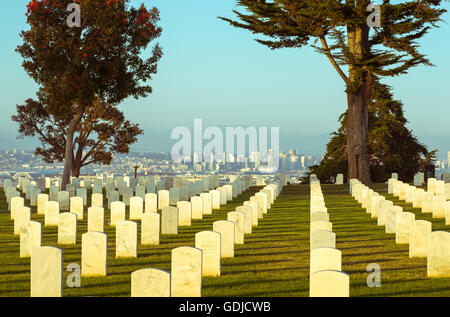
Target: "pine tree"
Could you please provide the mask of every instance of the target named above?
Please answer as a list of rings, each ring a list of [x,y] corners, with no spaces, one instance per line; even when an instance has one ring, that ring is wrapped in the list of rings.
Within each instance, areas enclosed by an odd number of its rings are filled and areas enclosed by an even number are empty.
[[[366,140],[369,124],[368,104],[372,93],[372,77],[377,76],[384,77],[405,74],[412,67],[431,64],[427,57],[419,52],[417,40],[424,36],[440,19],[445,10],[440,7],[441,0],[398,1],[394,4],[387,0],[381,5],[381,25],[373,30],[372,35],[368,23],[370,15],[368,11],[370,1],[344,0],[237,0],[238,5],[245,8],[246,12],[233,11],[238,17],[237,21],[222,17],[220,18],[235,27],[248,30],[256,34],[265,36],[265,39],[257,39],[258,42],[272,49],[297,48],[310,45],[327,57],[346,85],[348,115],[346,119],[348,168],[348,179],[355,178],[366,184],[370,184],[369,158],[366,146]],[[348,67],[347,74],[342,66]]]
[[[376,182],[385,182],[395,171],[403,181],[411,181],[415,173],[423,169],[425,165],[434,159],[436,151],[429,151],[423,146],[406,126],[407,120],[404,116],[402,103],[394,99],[389,86],[381,84],[374,78],[372,98],[369,102],[368,114],[369,120],[368,132],[366,143],[369,160],[369,168],[372,180]],[[341,127],[334,134],[327,146],[327,151],[319,166],[311,166],[310,170],[324,183],[329,182],[338,172],[348,176],[348,160],[346,147],[348,111],[339,117]]]

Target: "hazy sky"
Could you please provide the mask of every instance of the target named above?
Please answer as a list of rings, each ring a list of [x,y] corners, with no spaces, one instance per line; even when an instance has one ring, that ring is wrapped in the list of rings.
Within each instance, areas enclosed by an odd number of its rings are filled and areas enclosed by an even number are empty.
[[[280,126],[281,149],[296,147],[300,152],[318,155],[323,153],[330,133],[338,127],[337,118],[346,108],[345,85],[325,57],[316,53],[310,48],[272,51],[254,41],[253,35],[247,31],[233,28],[216,17],[221,16],[233,17],[231,10],[235,8],[236,0],[157,0],[153,1],[133,1],[137,4],[143,2],[148,6],[155,6],[160,9],[163,34],[159,41],[165,54],[151,83],[155,93],[145,99],[124,101],[120,107],[132,122],[139,123],[145,134],[133,148],[151,150],[168,150],[176,142],[170,140],[170,131],[177,126],[192,127],[194,118],[202,118],[204,126]],[[395,97],[403,101],[409,126],[420,140],[431,148],[439,147],[442,158],[450,148],[450,79],[450,35],[449,14],[445,14],[441,29],[434,30],[421,41],[421,51],[426,53],[437,67],[419,67],[412,70],[406,75],[384,81],[394,87]],[[25,23],[25,7],[29,0],[14,0],[2,5],[0,24],[2,43],[0,50],[2,69],[0,84],[1,89],[0,148],[8,147],[13,142],[19,147],[30,142],[12,141],[17,135],[17,125],[10,120],[15,111],[15,105],[36,94],[37,87],[21,67],[21,58],[13,49],[20,43],[19,32],[27,27]],[[450,11],[450,5],[446,2],[445,8]]]

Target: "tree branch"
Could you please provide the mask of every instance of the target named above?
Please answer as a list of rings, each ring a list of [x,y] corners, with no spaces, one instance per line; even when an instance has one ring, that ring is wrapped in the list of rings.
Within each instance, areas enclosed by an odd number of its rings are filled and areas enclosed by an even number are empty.
[[[325,36],[323,34],[319,36],[319,38],[320,40],[323,48],[328,58],[333,66],[344,81],[347,85],[349,81],[349,79],[348,78],[337,63],[333,56],[332,55],[328,46]]]

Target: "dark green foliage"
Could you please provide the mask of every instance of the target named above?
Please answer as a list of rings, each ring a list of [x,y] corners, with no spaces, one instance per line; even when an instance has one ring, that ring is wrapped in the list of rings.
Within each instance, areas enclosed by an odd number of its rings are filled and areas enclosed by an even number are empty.
[[[426,163],[431,162],[436,151],[429,152],[425,146],[419,143],[412,133],[406,126],[407,121],[403,113],[403,105],[400,101],[394,100],[389,86],[377,83],[373,88],[374,94],[369,106],[369,127],[366,146],[368,150],[371,176],[374,182],[383,182],[390,178],[391,173],[396,172],[402,181],[411,181],[415,173],[422,169]],[[339,173],[347,174],[346,128],[347,111],[339,119],[341,126],[338,131],[333,133],[333,137],[327,145],[327,151],[320,165],[312,167],[311,171],[323,182],[328,182]]]

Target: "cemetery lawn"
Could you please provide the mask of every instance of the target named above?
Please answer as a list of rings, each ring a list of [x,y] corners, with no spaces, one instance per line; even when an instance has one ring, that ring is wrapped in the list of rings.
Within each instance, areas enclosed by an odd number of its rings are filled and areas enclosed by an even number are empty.
[[[245,244],[236,246],[234,258],[222,259],[221,277],[203,277],[202,296],[237,297],[303,297],[309,295],[309,185],[291,185],[286,187],[275,203],[251,234],[245,236]],[[322,185],[325,200],[336,237],[336,247],[342,251],[342,270],[350,275],[350,296],[450,296],[450,278],[426,278],[426,259],[408,259],[408,245],[395,245],[395,235],[385,233],[348,193],[348,185]],[[108,235],[108,276],[104,278],[82,278],[80,289],[67,287],[65,281],[71,272],[64,271],[64,296],[130,296],[131,272],[143,268],[157,268],[170,271],[171,249],[181,246],[194,246],[194,234],[200,231],[212,229],[212,223],[217,220],[225,220],[227,212],[232,211],[261,188],[253,187],[232,202],[200,220],[193,220],[191,227],[180,227],[178,235],[163,235],[159,246],[138,246],[138,258],[128,259],[115,259],[115,230],[105,223],[105,231]],[[13,236],[13,222],[10,218],[3,190],[0,188],[0,296],[30,296],[30,259],[19,259],[19,238]],[[87,213],[85,209],[85,219],[78,222],[77,246],[63,246],[64,269],[71,263],[81,264],[81,234],[87,231]],[[371,263],[378,263],[381,267],[381,288],[369,288],[366,284],[368,273],[365,268]],[[445,226],[442,219],[434,220],[420,211],[389,196],[395,203],[416,214],[416,218],[433,221],[433,230],[450,230],[450,226]],[[43,245],[57,246],[57,229],[43,227]],[[381,194],[387,193],[387,184],[375,184],[373,188]],[[43,217],[37,215],[33,206],[32,220],[44,222]],[[105,218],[109,220],[109,210],[105,209]],[[90,191],[87,204],[90,205]]]

